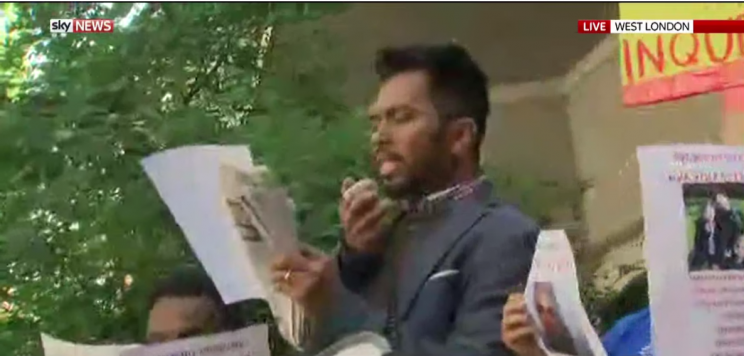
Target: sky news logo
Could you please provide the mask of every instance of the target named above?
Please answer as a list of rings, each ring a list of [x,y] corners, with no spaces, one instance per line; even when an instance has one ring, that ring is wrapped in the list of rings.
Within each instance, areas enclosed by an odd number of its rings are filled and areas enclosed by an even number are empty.
[[[114,31],[114,20],[110,19],[52,19],[50,22],[50,32],[55,33],[110,33]]]

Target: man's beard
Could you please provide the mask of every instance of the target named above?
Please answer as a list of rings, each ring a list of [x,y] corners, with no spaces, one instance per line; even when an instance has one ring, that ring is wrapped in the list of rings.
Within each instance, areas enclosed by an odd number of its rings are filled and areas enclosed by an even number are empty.
[[[438,146],[434,146],[437,148],[429,150],[421,156],[417,157],[416,162],[412,162],[402,177],[393,178],[392,180],[381,179],[383,192],[389,197],[396,200],[415,200],[441,189],[446,189],[445,185],[450,182],[454,169],[454,158],[445,150]]]

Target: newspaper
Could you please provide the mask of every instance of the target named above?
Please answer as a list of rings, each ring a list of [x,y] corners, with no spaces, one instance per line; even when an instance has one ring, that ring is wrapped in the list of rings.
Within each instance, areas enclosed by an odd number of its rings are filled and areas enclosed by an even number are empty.
[[[670,145],[662,146],[638,147],[637,154],[639,162],[643,212],[645,221],[645,240],[644,251],[648,273],[649,295],[654,339],[652,345],[657,356],[675,356],[744,355],[744,235],[744,215],[744,147],[709,145]]]
[[[269,268],[272,256],[298,249],[293,205],[286,191],[271,183],[268,168],[254,165],[249,149],[244,146],[188,146],[164,151],[145,158],[142,162],[146,172],[182,230],[196,255],[213,280],[224,301],[230,303],[251,299],[263,299],[268,302],[277,321],[280,332],[292,345],[299,346],[304,331],[303,314],[301,308],[273,288]]]
[[[91,345],[77,344],[57,339],[47,334],[41,334],[41,339],[44,356],[120,356],[121,353],[126,350],[138,347],[138,345]]]
[[[276,319],[281,334],[295,346],[299,346],[305,333],[304,316],[301,308],[285,295],[273,292],[269,257],[278,253],[290,253],[298,248],[293,208],[286,189],[270,186],[268,171],[264,166],[243,171],[231,164],[222,164],[220,168],[221,188],[224,205],[234,221],[234,225],[247,249],[248,258],[253,262],[256,276],[266,289],[266,299]]]
[[[264,325],[255,325],[240,330],[206,336],[185,339],[128,349],[121,352],[120,356],[270,356],[270,352],[268,340],[268,327]]]
[[[293,205],[286,190],[280,187],[270,187],[270,180],[268,169],[263,166],[254,167],[247,170],[242,170],[234,165],[228,163],[220,165],[220,185],[225,204],[234,221],[242,239],[247,243],[265,241],[262,247],[269,248],[271,253],[290,253],[295,251],[298,247]],[[251,257],[266,259],[266,255],[256,255]],[[263,262],[260,266],[266,266]]]
[[[545,230],[540,233],[525,291],[526,306],[539,332],[538,344],[548,356],[560,355],[581,356],[607,356],[581,302],[573,252],[569,240],[563,230]]]

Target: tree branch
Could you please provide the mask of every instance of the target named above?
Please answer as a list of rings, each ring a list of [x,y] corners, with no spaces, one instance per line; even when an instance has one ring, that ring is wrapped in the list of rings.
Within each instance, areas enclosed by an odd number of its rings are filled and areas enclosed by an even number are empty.
[[[215,73],[217,69],[225,63],[227,59],[227,55],[221,55],[210,69],[203,75],[198,75],[186,94],[183,97],[183,105],[188,106],[194,98],[204,86],[204,81]]]

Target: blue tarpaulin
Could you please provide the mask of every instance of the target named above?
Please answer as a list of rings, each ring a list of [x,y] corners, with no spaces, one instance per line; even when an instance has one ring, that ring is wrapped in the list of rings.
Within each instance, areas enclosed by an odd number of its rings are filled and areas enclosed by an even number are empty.
[[[603,345],[609,356],[652,356],[653,352],[651,342],[651,317],[649,308],[646,308],[642,310],[622,318],[603,336],[602,341]]]

